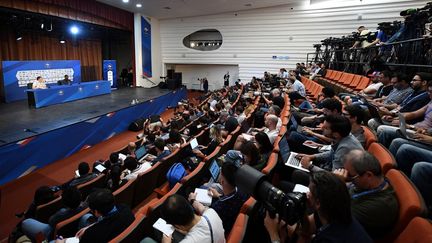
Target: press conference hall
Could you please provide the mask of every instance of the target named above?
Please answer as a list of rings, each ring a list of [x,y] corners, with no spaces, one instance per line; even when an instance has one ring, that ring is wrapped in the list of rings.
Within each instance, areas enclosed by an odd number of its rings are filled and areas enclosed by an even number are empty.
[[[293,242],[407,242],[430,243],[432,239],[432,4],[425,0],[169,0],[1,0],[0,8],[0,242],[162,243],[177,242],[215,243],[262,242],[274,243]]]

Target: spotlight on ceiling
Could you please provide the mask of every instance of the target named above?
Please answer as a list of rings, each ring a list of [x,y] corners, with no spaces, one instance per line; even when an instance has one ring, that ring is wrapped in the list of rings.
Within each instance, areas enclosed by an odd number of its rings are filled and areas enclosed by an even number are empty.
[[[142,6],[142,4],[141,3],[137,3],[136,6],[137,8],[141,8]]]
[[[195,45],[195,42],[191,42],[190,45],[190,47],[195,47],[196,43]]]
[[[66,42],[65,38],[62,36],[59,38],[59,42],[62,44],[65,44]]]
[[[122,0],[123,2],[124,3],[128,3],[130,1],[128,0]]]
[[[76,26],[74,25],[70,27],[70,31],[73,35],[77,35],[79,32],[79,28]]]

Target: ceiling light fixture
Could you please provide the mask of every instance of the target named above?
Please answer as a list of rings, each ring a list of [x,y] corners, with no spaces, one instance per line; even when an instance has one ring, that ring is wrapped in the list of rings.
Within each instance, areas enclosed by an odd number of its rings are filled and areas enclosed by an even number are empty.
[[[71,26],[70,28],[70,32],[74,35],[78,34],[79,32],[79,28],[78,27],[74,25],[75,26]]]
[[[141,3],[137,3],[136,6],[137,8],[141,8],[142,6],[142,4]]]
[[[122,0],[123,2],[124,3],[128,3],[130,1],[128,0]]]

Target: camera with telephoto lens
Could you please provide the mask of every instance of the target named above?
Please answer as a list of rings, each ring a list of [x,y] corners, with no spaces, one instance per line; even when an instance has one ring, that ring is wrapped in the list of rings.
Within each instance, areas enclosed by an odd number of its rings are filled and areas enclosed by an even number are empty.
[[[378,25],[377,29],[383,31],[386,35],[391,36],[399,30],[401,26],[401,22],[399,21],[396,21],[392,22],[386,22],[378,23]]]
[[[268,182],[265,175],[248,165],[244,165],[237,170],[235,180],[236,184],[241,191],[250,195],[258,201],[263,202],[264,206],[270,215],[280,214],[278,216],[290,225],[292,225],[300,221],[306,210],[306,204],[307,198],[305,193],[300,193],[296,192],[290,193],[285,193]]]

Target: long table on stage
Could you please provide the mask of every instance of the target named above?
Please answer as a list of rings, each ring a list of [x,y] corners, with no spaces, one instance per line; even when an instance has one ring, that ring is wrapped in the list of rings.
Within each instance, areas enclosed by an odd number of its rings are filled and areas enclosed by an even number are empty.
[[[83,83],[68,85],[61,85],[51,86],[46,89],[30,89],[26,90],[28,98],[28,102],[29,106],[37,108],[43,107],[51,105],[63,103],[94,96],[102,95],[111,93],[111,84],[109,81],[105,81],[101,80],[102,81],[83,82]]]

